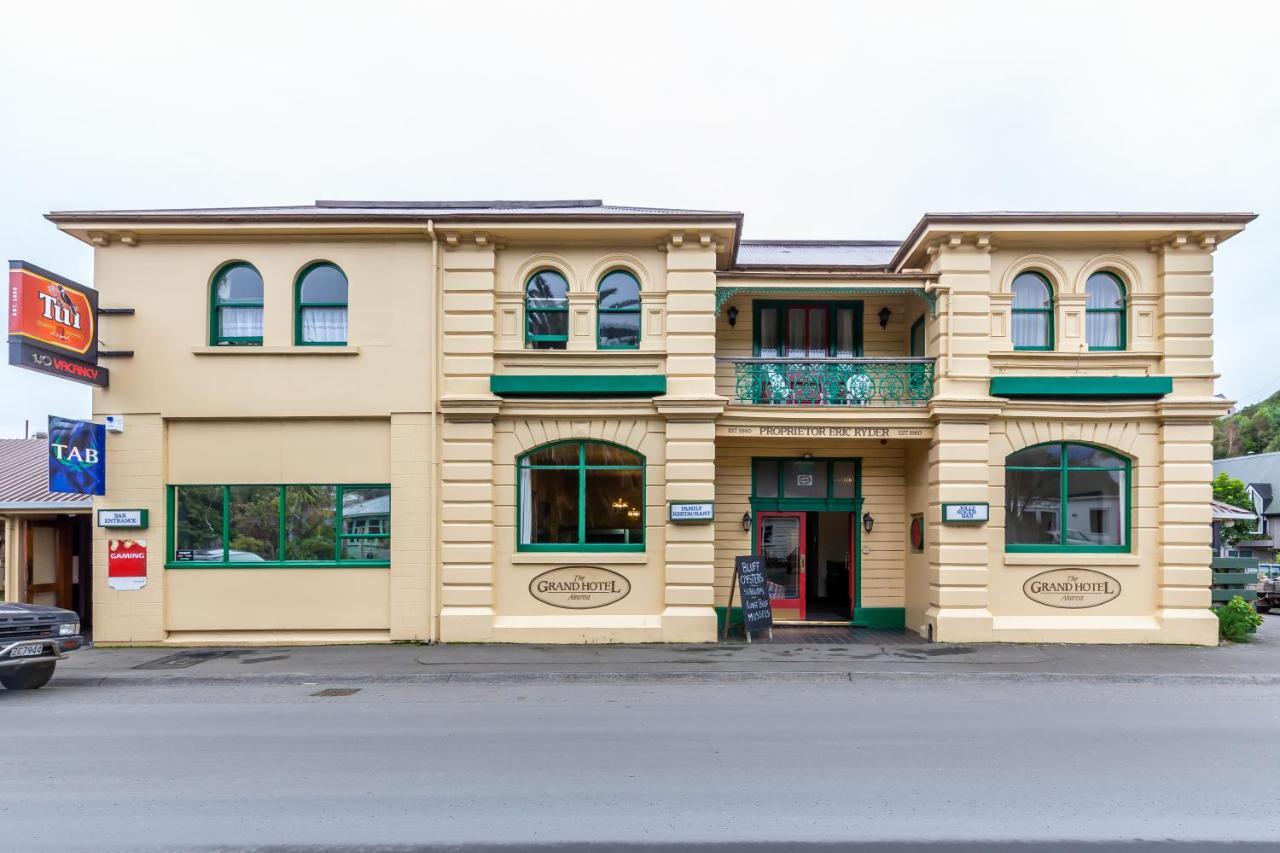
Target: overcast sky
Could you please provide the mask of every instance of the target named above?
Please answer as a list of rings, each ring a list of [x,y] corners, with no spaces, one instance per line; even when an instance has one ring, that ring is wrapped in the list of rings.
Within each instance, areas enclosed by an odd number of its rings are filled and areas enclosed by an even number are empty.
[[[613,203],[742,210],[746,237],[902,239],[922,212],[964,210],[1213,210],[1258,212],[1263,217],[1217,252],[1216,341],[1220,392],[1250,403],[1280,388],[1274,345],[1280,332],[1277,260],[1280,235],[1280,66],[1274,39],[1280,17],[1263,2],[838,2],[478,2],[116,3],[13,3],[0,7],[0,122],[0,252],[92,284],[92,251],[41,219],[47,210],[309,203],[317,198],[446,199],[599,197]],[[42,426],[47,414],[88,415],[88,391],[67,382],[0,365],[0,436],[22,435],[24,418]]]

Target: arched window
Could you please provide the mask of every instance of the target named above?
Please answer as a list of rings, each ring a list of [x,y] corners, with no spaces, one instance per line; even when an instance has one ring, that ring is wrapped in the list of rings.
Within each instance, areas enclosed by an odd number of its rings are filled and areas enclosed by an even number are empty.
[[[325,261],[307,266],[298,277],[296,295],[295,343],[299,345],[346,345],[348,338],[348,282],[346,276],[336,265]]]
[[[1053,300],[1051,285],[1041,274],[1027,271],[1020,274],[1013,280],[1012,325],[1012,337],[1015,350],[1048,350],[1053,348]]]
[[[214,277],[211,288],[210,341],[211,345],[262,345],[263,321],[263,278],[252,265],[242,262],[233,262],[222,267]]]
[[[1091,275],[1086,282],[1086,337],[1089,350],[1123,350],[1126,346],[1126,303],[1124,286],[1115,275],[1105,272],[1098,272]]]
[[[645,499],[644,456],[615,444],[595,441],[570,441],[547,444],[518,458],[517,512],[519,528],[518,549],[525,550],[639,551],[644,549]]]
[[[569,286],[566,278],[557,271],[548,269],[534,273],[527,282],[525,307],[526,319],[526,346],[531,349],[563,349],[567,347],[569,318],[568,297]]]
[[[1129,550],[1130,464],[1127,459],[1106,450],[1083,444],[1055,442],[1033,446],[1006,457],[1005,516],[1006,550],[1013,551],[1123,552]]]
[[[641,319],[640,284],[633,274],[624,270],[615,270],[606,274],[600,281],[598,289],[597,328],[597,346],[601,349],[634,349],[639,347]]]

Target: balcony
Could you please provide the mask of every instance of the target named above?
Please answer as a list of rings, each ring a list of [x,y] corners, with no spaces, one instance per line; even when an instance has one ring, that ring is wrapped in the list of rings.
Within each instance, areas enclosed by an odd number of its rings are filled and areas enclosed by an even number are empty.
[[[922,357],[900,357],[894,358],[729,358],[724,360],[734,365],[734,402],[744,405],[764,406],[875,407],[918,407],[927,405],[933,394],[935,367],[935,359]]]

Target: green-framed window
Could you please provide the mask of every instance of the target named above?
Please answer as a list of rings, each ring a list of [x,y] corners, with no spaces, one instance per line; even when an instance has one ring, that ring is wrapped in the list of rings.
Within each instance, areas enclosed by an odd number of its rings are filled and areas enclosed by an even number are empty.
[[[859,505],[861,476],[860,459],[851,458],[755,457],[752,461],[751,505],[755,511],[855,511]]]
[[[525,333],[526,347],[530,349],[567,349],[569,322],[568,282],[566,278],[556,270],[544,269],[531,275],[526,284],[525,293]]]
[[[924,357],[926,354],[926,349],[924,317],[923,314],[910,326],[910,356],[915,357]]]
[[[263,324],[264,288],[262,276],[250,263],[236,261],[225,264],[216,271],[210,287],[210,345],[263,345]]]
[[[641,298],[639,281],[630,271],[618,269],[607,273],[601,278],[598,288],[597,317],[597,345],[599,349],[635,349],[639,347],[641,331]]]
[[[307,346],[344,346],[348,340],[348,279],[340,268],[329,262],[318,262],[309,265],[300,272],[295,282],[295,344]]]
[[[517,459],[517,489],[518,551],[643,551],[645,534],[645,459],[636,451],[608,442],[584,440],[555,442],[531,450]]]
[[[1103,271],[1092,274],[1086,282],[1086,338],[1089,349],[1093,351],[1113,351],[1126,349],[1126,294],[1124,285],[1115,274]]]
[[[792,302],[788,301],[758,300],[753,303],[753,355],[762,358],[848,358],[861,357],[863,353],[863,302],[857,301]]]
[[[1005,498],[1005,532],[1006,550],[1012,552],[1128,552],[1130,548],[1131,464],[1128,459],[1105,449],[1082,443],[1055,442],[1031,446],[1006,457]]]
[[[1034,271],[1025,271],[1015,277],[1012,286],[1013,291],[1011,329],[1014,350],[1052,350],[1054,345],[1054,319],[1052,286],[1046,277]]]
[[[358,485],[298,484],[276,485],[243,484],[239,485],[181,485],[169,486],[166,565],[172,568],[195,567],[387,567],[391,562],[390,487],[386,485]]]

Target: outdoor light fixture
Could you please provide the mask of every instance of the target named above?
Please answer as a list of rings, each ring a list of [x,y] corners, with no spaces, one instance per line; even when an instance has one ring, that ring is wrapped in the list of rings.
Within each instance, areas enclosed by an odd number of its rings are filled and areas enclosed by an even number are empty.
[[[750,512],[744,512],[742,519],[742,527],[744,532],[749,532],[752,524],[752,518]]]
[[[886,306],[881,309],[878,313],[880,327],[886,330],[891,314],[891,310]]]
[[[869,534],[872,532],[874,524],[874,519],[870,513],[866,512],[862,517],[862,521],[865,532]]]
[[[736,325],[736,322],[739,312],[736,306],[730,306],[727,311],[727,317],[729,326],[733,329]]]

